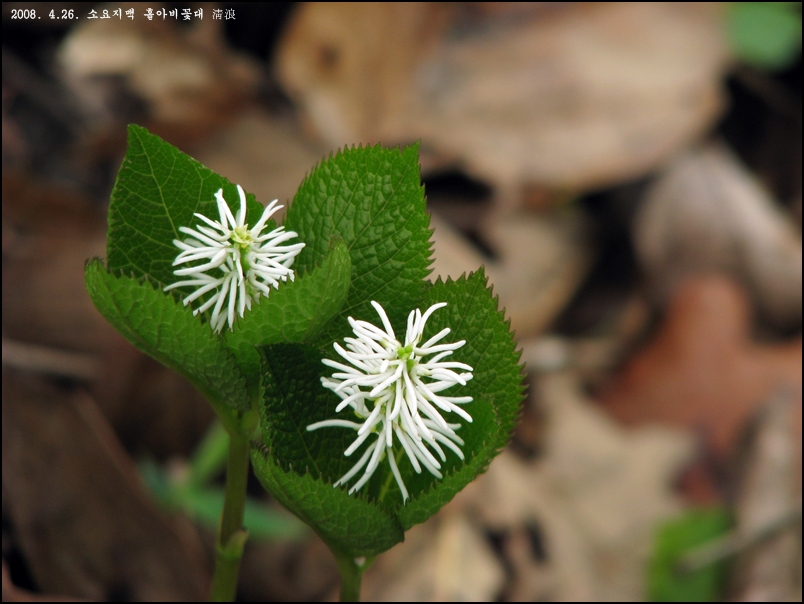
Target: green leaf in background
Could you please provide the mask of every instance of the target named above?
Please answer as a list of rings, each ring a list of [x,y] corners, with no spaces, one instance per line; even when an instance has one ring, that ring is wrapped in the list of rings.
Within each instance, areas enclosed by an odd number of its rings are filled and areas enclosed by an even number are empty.
[[[349,253],[343,240],[335,238],[329,253],[316,268],[296,278],[296,282],[292,284],[285,283],[267,298],[263,297],[234,327],[234,331],[225,333],[226,344],[231,348],[249,382],[249,390],[256,390],[260,368],[260,357],[255,346],[283,342],[310,342],[324,326],[342,307],[349,291],[351,271]]]
[[[216,476],[222,473],[225,467],[230,443],[230,436],[223,426],[218,421],[214,421],[201,441],[197,446],[189,461],[189,474],[185,482],[192,486],[202,486],[207,484]]]
[[[225,496],[224,489],[219,487],[185,484],[172,478],[166,471],[150,460],[139,464],[140,473],[156,499],[170,510],[180,510],[192,519],[212,530],[219,523]],[[250,538],[277,540],[295,540],[303,538],[309,533],[307,527],[292,515],[248,496],[245,506],[244,524],[248,529]]]
[[[473,402],[464,406],[474,419],[470,424],[451,415],[449,421],[462,423],[458,433],[464,440],[465,462],[451,454],[441,469],[445,476],[442,481],[425,472],[417,474],[398,446],[399,468],[411,498],[403,506],[401,494],[387,463],[382,463],[366,486],[352,496],[347,495],[348,486],[332,488],[332,484],[350,469],[370,443],[366,443],[348,459],[343,454],[356,436],[352,430],[330,429],[308,432],[306,426],[322,420],[336,418],[335,410],[341,399],[320,384],[320,378],[332,371],[320,362],[323,357],[335,358],[335,352],[308,346],[281,344],[263,347],[263,372],[260,408],[265,449],[260,452],[261,465],[254,459],[255,471],[272,494],[306,521],[334,547],[355,555],[372,555],[380,552],[371,532],[357,534],[348,532],[356,508],[364,509],[360,516],[379,526],[388,515],[405,530],[430,517],[489,465],[492,459],[508,441],[518,415],[524,389],[522,371],[510,328],[491,293],[482,270],[456,281],[438,282],[428,287],[424,298],[416,306],[423,310],[439,301],[449,305],[433,314],[422,338],[426,340],[445,327],[451,327],[450,341],[465,339],[467,344],[455,353],[454,360],[471,364],[474,376],[459,394],[474,396]],[[317,526],[315,510],[326,510],[327,529]],[[398,323],[398,333],[405,333]]]
[[[297,540],[309,534],[308,528],[294,516],[283,510],[278,510],[264,503],[249,497],[246,501],[244,515],[244,526],[248,528],[249,536],[258,539],[283,540]],[[182,491],[180,499],[176,500],[177,494],[173,495],[173,503],[193,519],[213,529],[219,522],[224,503],[225,494],[223,488],[209,487]]]
[[[693,510],[680,518],[666,523],[659,529],[656,540],[655,549],[648,569],[648,588],[649,596],[652,601],[713,601],[719,599],[724,582],[726,571],[725,565],[720,562],[699,570],[687,573],[681,573],[678,568],[678,563],[682,555],[694,548],[722,535],[730,529],[731,521],[727,511],[718,508]]]
[[[128,143],[127,152],[113,188],[108,216],[109,226],[107,248],[107,260],[110,272],[132,274],[136,277],[148,276],[161,286],[177,281],[174,271],[173,263],[179,251],[172,243],[174,239],[183,240],[186,236],[178,231],[181,226],[194,227],[199,221],[193,214],[197,212],[217,220],[218,210],[214,195],[220,188],[224,188],[224,196],[231,206],[236,199],[234,212],[240,207],[236,186],[144,128],[132,124],[128,128]],[[263,208],[251,194],[247,194],[247,221],[253,225],[262,216]],[[270,220],[266,230],[274,228]]]
[[[182,304],[147,281],[143,282],[125,275],[114,276],[107,271],[98,258],[87,263],[85,271],[87,289],[95,305],[101,313],[123,336],[142,351],[186,377],[215,407],[224,422],[231,417],[228,408],[243,411],[250,408],[250,399],[247,393],[245,380],[233,356],[209,327],[185,308]]]
[[[429,273],[431,246],[430,241],[429,218],[425,211],[424,191],[420,181],[417,144],[403,149],[386,149],[378,146],[346,149],[321,162],[301,184],[284,222],[287,229],[302,233],[306,246],[297,257],[295,267],[302,272],[320,263],[328,251],[331,237],[337,235],[343,238],[350,253],[352,265],[352,283],[348,298],[340,314],[344,321],[334,322],[330,340],[350,334],[346,316],[370,316],[373,311],[369,301],[375,300],[382,304],[392,321],[403,321],[424,292],[424,279]]]
[[[783,69],[792,65],[801,52],[802,28],[801,2],[735,2],[730,4],[728,32],[731,46],[737,56],[744,60],[761,68],[770,70]]]

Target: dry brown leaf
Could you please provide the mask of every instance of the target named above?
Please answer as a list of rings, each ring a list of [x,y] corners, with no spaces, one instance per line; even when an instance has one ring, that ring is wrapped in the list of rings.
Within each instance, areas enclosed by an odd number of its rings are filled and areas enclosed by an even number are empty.
[[[683,282],[670,302],[663,325],[650,344],[633,358],[602,395],[603,404],[619,419],[630,424],[662,424],[700,431],[715,454],[722,459],[734,452],[738,435],[755,409],[778,389],[786,389],[794,399],[800,418],[802,383],[802,340],[784,344],[755,344],[748,336],[750,324],[747,296],[737,284],[723,276],[702,276]]]
[[[606,322],[605,334],[588,337],[570,337],[554,334],[547,334],[531,338],[519,339],[519,344],[522,351],[521,359],[532,373],[542,373],[569,369],[578,373],[584,383],[593,387],[609,380],[612,371],[619,366],[626,354],[630,353],[635,342],[642,338],[650,322],[651,309],[647,299],[641,294],[635,293]]]
[[[526,601],[551,601],[555,592],[555,576],[544,561],[535,558],[533,550],[532,537],[528,532],[528,528],[524,526],[514,531],[505,539],[504,550],[507,561],[511,564],[513,577],[505,593],[504,600],[517,602]]]
[[[172,601],[196,601],[206,598],[209,584],[208,561],[193,527],[184,518],[169,518],[155,508],[141,482],[135,466],[88,395],[61,391],[42,379],[3,370],[2,441],[4,513],[8,514],[29,568],[37,585],[47,592],[75,595],[95,600]]]
[[[241,185],[248,191],[254,194],[263,205],[277,198],[286,208],[304,178],[330,149],[304,140],[296,125],[289,120],[275,117],[258,110],[252,110],[239,115],[229,124],[193,153],[195,158],[214,171]],[[279,213],[276,220],[282,220]]]
[[[287,542],[249,539],[243,555],[238,586],[238,596],[241,601],[294,601],[305,602],[324,601],[340,581],[336,562],[331,552],[319,538],[315,537],[302,542]]]
[[[143,353],[118,334],[114,334],[103,353],[98,377],[92,384],[92,395],[126,448],[136,454],[146,453],[162,461],[175,456],[183,457],[190,454],[216,417],[212,408],[199,392],[183,377]]]
[[[738,532],[745,540],[759,535],[798,508],[798,522],[779,531],[738,555],[732,577],[732,590],[738,601],[801,601],[801,443],[795,436],[800,429],[801,414],[796,412],[794,405],[799,405],[781,390],[759,413],[746,449],[745,460],[739,479],[739,488],[734,508]]]
[[[336,147],[363,141],[373,144],[380,140],[387,145],[392,142],[380,136],[388,122],[400,121],[403,129],[411,95],[405,89],[410,86],[410,79],[423,54],[436,43],[438,34],[444,27],[451,11],[448,7],[438,3],[307,3],[298,7],[278,47],[277,64],[279,78],[288,91],[301,102],[310,126],[329,144]]]
[[[189,453],[213,418],[213,411],[185,379],[142,354],[119,335],[94,307],[84,285],[84,265],[88,258],[105,255],[107,224],[102,212],[87,201],[56,190],[41,187],[26,179],[3,177],[3,362],[45,374],[54,374],[91,383],[96,401],[127,447],[146,450],[161,458]],[[13,347],[5,346],[10,338]]]
[[[73,352],[47,347],[21,343],[18,341],[2,338],[2,359],[3,365],[17,369],[39,372],[45,375],[57,376],[80,381],[88,381],[97,377],[100,363],[96,355]]]
[[[691,439],[685,434],[658,427],[624,431],[583,396],[578,383],[565,373],[541,378],[540,388],[550,426],[546,432],[545,472],[549,475],[571,521],[590,549],[589,565],[592,573],[593,599],[644,599],[644,565],[652,546],[656,523],[680,511],[680,501],[673,493],[673,484],[680,471],[690,460],[693,449]]]
[[[98,128],[108,125],[122,97],[135,95],[128,103],[146,102],[148,111],[149,127],[158,131],[195,138],[208,132],[255,94],[260,75],[259,66],[249,58],[229,49],[222,31],[222,21],[207,18],[196,20],[191,28],[180,28],[174,23],[160,19],[148,20],[140,16],[132,21],[113,19],[81,20],[63,41],[57,56],[64,80],[82,102]],[[111,4],[96,8],[112,11],[121,7]],[[166,8],[157,2],[148,6],[155,10]]]
[[[566,372],[540,376],[538,385],[546,422],[544,455],[534,463],[525,463],[507,452],[500,455],[472,488],[465,506],[475,506],[486,523],[498,530],[513,530],[533,521],[543,530],[547,559],[546,572],[552,573],[540,585],[551,584],[553,589],[547,599],[570,600],[627,600],[644,598],[644,566],[650,551],[655,523],[680,511],[682,504],[671,488],[675,477],[692,456],[693,446],[690,436],[675,431],[657,428],[629,431],[617,426],[605,413],[583,397],[576,379]],[[544,598],[544,593],[530,596]]]
[[[628,600],[644,598],[643,580],[656,522],[682,510],[680,499],[673,493],[673,481],[682,467],[690,460],[693,450],[692,438],[676,431],[663,429],[623,430],[581,395],[577,381],[565,372],[540,377],[540,392],[546,408],[547,440],[544,455],[535,462],[525,462],[506,450],[496,458],[487,471],[453,500],[441,515],[407,533],[406,542],[378,559],[375,574],[367,574],[368,599],[387,598],[377,585],[403,585],[407,591],[393,592],[389,599],[432,599],[432,586],[419,584],[418,575],[430,578],[436,567],[432,551],[439,551],[440,530],[445,517],[461,518],[471,526],[471,518],[478,518],[495,533],[503,535],[503,552],[511,568],[512,577],[504,596],[511,600]],[[525,527],[537,525],[544,539],[546,561],[535,560]]]
[[[408,531],[403,542],[381,556],[365,575],[362,596],[366,601],[493,601],[502,590],[505,574],[500,562],[482,533],[456,505],[445,508],[433,519]]]
[[[483,264],[489,281],[511,321],[512,328],[522,337],[539,333],[555,319],[586,275],[593,259],[584,238],[586,225],[580,215],[567,213],[548,217],[520,212],[494,221],[482,228],[484,236],[495,251],[496,259],[491,261],[483,257],[472,244],[435,213],[431,214],[431,225],[434,229],[434,271],[431,279],[451,277],[455,278],[478,269]]]
[[[50,594],[35,594],[27,590],[19,588],[13,584],[5,557],[2,562],[2,602],[83,602],[87,601],[86,599]]]
[[[28,179],[3,176],[3,335],[22,342],[50,346],[55,348],[97,354],[104,350],[115,331],[94,308],[84,286],[84,264],[88,258],[105,255],[106,222],[101,212],[88,201],[60,191],[42,188]]]
[[[547,11],[475,11],[475,18],[467,18],[466,5],[373,3],[312,3],[300,7],[288,27],[277,58],[280,80],[302,108],[313,129],[333,147],[356,142],[407,142],[422,138],[424,149],[488,182],[518,192],[526,182],[573,190],[601,186],[639,175],[656,166],[707,130],[722,108],[720,83],[727,59],[721,7],[713,4],[654,3],[580,3]]]
[[[723,145],[711,145],[682,155],[670,165],[648,193],[634,225],[634,238],[640,261],[651,278],[656,294],[665,301],[680,280],[691,274],[706,272],[726,272],[741,282],[750,293],[763,318],[782,328],[795,328],[801,325],[802,301],[802,239],[798,228],[776,206],[771,197]]]

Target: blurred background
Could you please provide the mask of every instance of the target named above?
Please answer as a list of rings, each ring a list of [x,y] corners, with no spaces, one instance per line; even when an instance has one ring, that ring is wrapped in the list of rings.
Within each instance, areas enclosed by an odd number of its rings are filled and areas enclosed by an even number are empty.
[[[366,600],[801,600],[802,203],[801,3],[133,3],[2,3],[3,394],[2,401],[3,600],[204,600],[209,584],[225,437],[212,424],[212,410],[188,384],[129,345],[97,314],[84,289],[84,260],[105,254],[106,208],[125,149],[125,124],[140,123],[267,203],[276,198],[287,205],[305,174],[325,155],[346,145],[422,143],[422,174],[434,229],[434,278],[459,275],[483,264],[517,335],[530,387],[512,443],[476,482],[374,564],[363,581]],[[337,594],[337,567],[324,545],[273,503],[252,480],[247,524],[251,531],[238,590],[241,600],[333,600]]]

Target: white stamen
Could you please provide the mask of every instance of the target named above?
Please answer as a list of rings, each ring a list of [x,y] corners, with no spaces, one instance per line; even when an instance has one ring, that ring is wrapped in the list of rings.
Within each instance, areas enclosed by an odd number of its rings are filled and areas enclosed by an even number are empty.
[[[420,474],[423,467],[438,478],[442,478],[441,465],[448,460],[442,445],[464,460],[464,455],[460,448],[465,442],[454,432],[461,424],[446,422],[440,413],[455,413],[469,423],[472,416],[455,405],[471,402],[473,397],[450,397],[436,394],[457,385],[465,386],[472,377],[472,367],[464,363],[443,360],[464,345],[466,341],[435,345],[451,332],[446,327],[419,347],[427,319],[447,303],[435,304],[423,313],[417,308],[408,315],[404,346],[397,340],[389,318],[380,304],[372,302],[384,329],[362,320],[348,319],[356,337],[344,338],[344,345],[334,343],[335,352],[348,364],[326,359],[321,362],[337,371],[330,377],[321,378],[322,385],[336,393],[342,399],[336,408],[336,414],[346,410],[358,417],[362,423],[336,419],[320,421],[309,425],[307,431],[333,427],[354,429],[358,436],[345,451],[345,456],[353,455],[373,434],[376,438],[368,446],[358,461],[334,486],[346,484],[365,466],[363,476],[349,490],[350,494],[360,489],[368,482],[385,455],[404,502],[410,498],[395,457],[394,440],[395,436],[415,472]],[[424,357],[435,355],[427,362]],[[454,369],[465,370],[460,375]]]
[[[192,228],[181,226],[178,231],[189,236],[185,241],[174,240],[174,245],[181,250],[174,262],[174,267],[204,260],[203,264],[176,269],[173,273],[180,277],[191,276],[195,278],[166,285],[165,291],[180,287],[199,287],[196,291],[185,297],[182,302],[186,305],[207,294],[214,292],[193,314],[203,313],[214,307],[209,323],[216,332],[220,332],[226,324],[232,329],[237,316],[243,317],[246,310],[262,296],[269,296],[272,287],[276,289],[281,281],[295,280],[294,271],[290,268],[296,256],[306,244],[280,245],[298,234],[279,227],[268,233],[262,234],[267,221],[281,207],[276,199],[268,205],[253,228],[246,225],[247,197],[241,186],[237,185],[240,204],[235,217],[224,197],[222,188],[215,193],[220,221],[215,221],[205,215],[195,214],[206,226],[200,224]]]

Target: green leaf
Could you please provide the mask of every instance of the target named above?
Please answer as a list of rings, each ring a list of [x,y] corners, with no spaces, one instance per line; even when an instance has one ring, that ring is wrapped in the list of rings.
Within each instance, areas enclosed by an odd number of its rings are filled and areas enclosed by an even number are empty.
[[[314,529],[332,548],[354,556],[378,554],[403,539],[403,531],[398,520],[382,506],[361,496],[351,496],[342,488],[333,488],[332,484],[355,463],[343,457],[350,435],[341,430],[308,432],[305,427],[314,421],[333,416],[338,398],[320,385],[320,378],[325,367],[320,361],[321,352],[310,345],[276,344],[262,348],[263,375],[262,382],[264,404],[260,405],[263,446],[251,451],[255,472],[266,489],[285,506]]]
[[[274,452],[277,463],[286,471],[294,470],[299,474],[309,473],[314,478],[323,478],[330,483],[334,482],[355,463],[351,458],[344,458],[343,453],[353,438],[353,434],[344,430],[323,430],[310,432],[305,428],[312,423],[334,417],[336,405],[341,401],[336,395],[322,386],[320,380],[328,368],[321,363],[322,355],[320,350],[312,346],[281,343],[262,347],[262,375],[260,412],[263,443]]]
[[[209,328],[171,296],[165,293],[148,281],[144,282],[129,276],[114,276],[104,268],[99,258],[87,263],[85,271],[87,289],[97,309],[123,336],[142,351],[186,377],[214,406],[224,422],[232,419],[231,409],[242,411],[250,409],[250,399],[247,393],[245,381],[232,355]]]
[[[349,328],[345,317],[372,314],[370,301],[375,300],[384,306],[392,320],[402,320],[420,298],[425,286],[423,279],[429,274],[431,246],[430,242],[429,217],[425,211],[424,191],[419,180],[418,144],[402,149],[385,149],[380,146],[345,149],[319,164],[301,184],[284,222],[287,229],[299,232],[306,245],[297,258],[295,266],[302,271],[320,263],[328,250],[330,239],[333,235],[342,236],[349,250],[352,264],[352,283],[348,298],[340,314],[345,320],[333,322],[333,329],[327,332],[331,340],[349,334]]]
[[[233,332],[225,332],[225,343],[231,348],[249,382],[249,390],[256,390],[260,369],[260,357],[255,346],[283,342],[310,342],[342,307],[349,291],[351,270],[349,254],[345,244],[340,238],[335,238],[330,251],[319,266],[297,278],[295,283],[284,283],[267,298],[263,298],[235,324]]]
[[[802,30],[801,2],[735,2],[730,4],[729,21],[729,39],[734,52],[742,59],[761,68],[774,70],[787,68],[793,64],[801,52]]]
[[[336,353],[309,346],[279,344],[263,347],[262,386],[260,406],[263,441],[267,447],[262,456],[272,478],[260,477],[271,493],[306,521],[311,519],[306,506],[323,506],[329,510],[327,539],[343,550],[337,526],[349,527],[349,518],[334,519],[335,510],[346,509],[340,499],[349,497],[355,506],[367,506],[363,514],[367,517],[379,511],[389,515],[405,529],[430,517],[489,465],[491,460],[508,441],[517,417],[523,394],[522,373],[512,335],[481,270],[457,281],[437,282],[428,288],[425,298],[416,306],[424,310],[436,302],[447,302],[448,306],[435,311],[428,322],[423,339],[428,339],[446,326],[451,328],[450,341],[465,339],[467,343],[450,358],[472,365],[474,378],[464,387],[453,387],[450,393],[473,396],[475,400],[464,407],[474,419],[470,424],[450,415],[449,421],[462,423],[458,434],[464,439],[465,462],[450,453],[442,467],[445,479],[439,480],[425,471],[417,475],[399,445],[396,451],[399,467],[411,498],[405,506],[388,464],[384,461],[364,488],[352,496],[347,495],[348,486],[332,489],[331,485],[351,468],[369,444],[365,444],[348,459],[343,454],[355,437],[354,431],[336,428],[307,431],[306,426],[319,421],[336,418],[335,409],[341,399],[320,384],[320,378],[333,371],[321,363],[322,358],[336,358]],[[349,552],[361,555],[373,555],[377,550],[361,549],[359,542],[351,540]],[[283,482],[278,486],[276,472],[281,472]],[[404,333],[401,325],[395,325],[397,333]],[[345,410],[339,417],[349,419]],[[360,319],[376,321],[367,315]]]
[[[724,510],[715,508],[693,510],[678,519],[665,523],[658,531],[655,548],[648,572],[648,588],[651,601],[713,601],[718,599],[725,580],[726,566],[720,562],[699,570],[685,574],[680,573],[677,568],[680,557],[693,548],[724,534],[732,526],[729,514]]]
[[[139,277],[147,276],[162,286],[178,281],[174,272],[173,262],[180,251],[172,244],[174,239],[183,240],[186,236],[178,231],[181,226],[193,227],[200,222],[193,213],[199,213],[217,220],[219,215],[214,195],[220,188],[224,188],[224,197],[235,212],[239,207],[239,196],[234,185],[142,127],[129,124],[127,152],[113,188],[108,216],[109,224],[107,251],[108,266],[113,275],[122,272]],[[262,216],[263,208],[251,194],[247,194],[247,221],[253,225]],[[268,230],[275,228],[269,221]]]
[[[344,490],[331,487],[331,483],[316,479],[309,474],[300,475],[292,471],[285,471],[275,463],[269,450],[258,442],[252,448],[252,462],[255,473],[266,490],[276,499],[313,529],[331,549],[354,557],[376,555],[404,540],[404,533],[397,519],[381,506],[358,497],[349,496]]]
[[[450,420],[461,424],[458,434],[466,442],[462,448],[467,460],[462,463],[455,455],[448,455],[446,464],[441,468],[445,479],[439,480],[425,472],[416,475],[406,457],[399,469],[412,499],[397,511],[406,530],[430,517],[479,474],[485,471],[491,461],[508,442],[518,417],[524,394],[523,373],[510,324],[498,308],[498,300],[493,295],[482,268],[478,271],[455,281],[438,281],[429,288],[420,307],[422,311],[437,302],[447,302],[447,306],[436,311],[428,321],[423,337],[424,341],[448,326],[451,331],[446,341],[467,340],[450,358],[473,366],[473,379],[464,387],[455,387],[447,392],[462,396],[472,396],[474,400],[463,407],[474,419],[470,424],[459,418],[450,416]],[[388,481],[390,498],[401,503],[401,497],[394,481]]]

